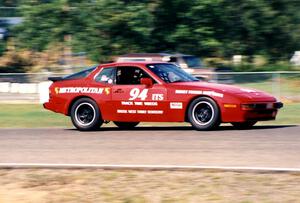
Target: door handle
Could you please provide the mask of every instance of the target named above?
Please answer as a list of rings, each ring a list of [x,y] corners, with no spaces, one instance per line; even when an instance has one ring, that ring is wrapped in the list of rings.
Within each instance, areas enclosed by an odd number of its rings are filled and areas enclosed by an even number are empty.
[[[118,89],[113,92],[115,93],[123,93],[125,92],[121,89]]]

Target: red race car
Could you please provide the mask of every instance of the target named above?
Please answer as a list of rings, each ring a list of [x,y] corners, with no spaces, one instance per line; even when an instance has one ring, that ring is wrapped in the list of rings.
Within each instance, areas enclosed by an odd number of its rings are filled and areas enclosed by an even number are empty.
[[[119,128],[133,128],[140,122],[190,122],[193,127],[197,130],[209,130],[217,127],[222,123],[231,123],[238,128],[247,128],[253,126],[257,121],[274,120],[278,110],[283,104],[267,93],[251,89],[247,89],[234,86],[217,84],[202,82],[185,72],[179,67],[173,64],[160,62],[156,63],[142,62],[120,62],[101,65],[70,75],[63,77],[56,77],[48,78],[54,82],[49,89],[49,102],[44,103],[44,107],[52,111],[70,116],[75,127],[80,130],[92,130],[98,128],[105,122],[113,121]]]

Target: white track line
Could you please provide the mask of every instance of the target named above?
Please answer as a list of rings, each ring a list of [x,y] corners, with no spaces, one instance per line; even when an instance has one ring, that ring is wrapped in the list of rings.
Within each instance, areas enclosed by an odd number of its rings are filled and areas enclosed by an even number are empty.
[[[300,168],[288,168],[266,167],[244,167],[210,166],[205,166],[177,165],[130,165],[126,164],[122,165],[97,164],[61,164],[39,163],[0,163],[0,168],[5,169],[26,169],[30,168],[45,169],[85,169],[93,168],[98,169],[121,170],[130,170],[128,169],[135,170],[210,170],[233,171],[247,171],[268,172],[300,172]]]

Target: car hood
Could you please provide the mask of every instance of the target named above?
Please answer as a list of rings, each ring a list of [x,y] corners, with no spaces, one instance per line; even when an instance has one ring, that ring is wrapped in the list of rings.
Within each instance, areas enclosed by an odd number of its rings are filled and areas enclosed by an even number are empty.
[[[214,91],[219,93],[240,96],[246,97],[250,99],[267,100],[275,101],[276,99],[271,95],[262,91],[250,88],[239,87],[239,86],[221,84],[202,82],[180,82],[176,83],[172,83],[176,89],[197,90],[207,90]]]

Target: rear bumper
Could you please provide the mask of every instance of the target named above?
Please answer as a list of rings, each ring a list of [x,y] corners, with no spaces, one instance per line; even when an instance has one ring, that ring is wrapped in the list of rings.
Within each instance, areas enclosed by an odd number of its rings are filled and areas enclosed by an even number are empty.
[[[47,102],[43,104],[43,107],[48,110],[58,113],[62,113],[58,107],[60,107],[58,105],[54,105],[54,103],[52,102]]]
[[[49,106],[50,106],[49,102],[47,102],[43,104],[43,107],[46,109],[50,110]]]

